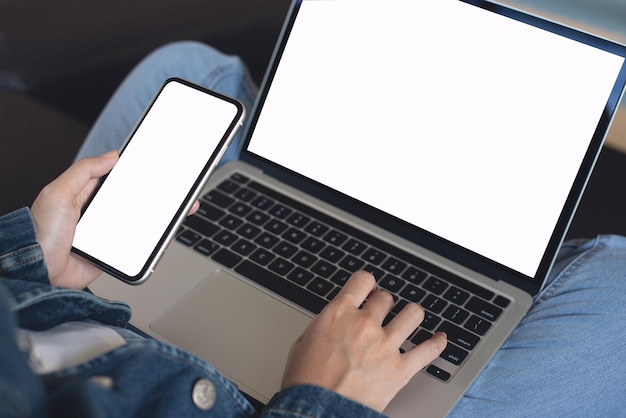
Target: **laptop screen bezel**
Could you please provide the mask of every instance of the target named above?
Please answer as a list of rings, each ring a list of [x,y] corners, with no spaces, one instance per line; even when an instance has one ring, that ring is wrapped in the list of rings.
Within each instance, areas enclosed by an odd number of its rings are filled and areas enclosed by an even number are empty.
[[[622,65],[618,78],[614,86],[567,198],[534,277],[525,275],[415,226],[401,220],[276,164],[247,150],[250,141],[264,101],[267,95],[283,51],[303,0],[294,0],[288,14],[260,90],[253,110],[245,128],[243,144],[240,159],[262,169],[264,173],[353,215],[438,254],[442,254],[452,261],[486,276],[505,281],[534,295],[541,289],[548,274],[571,221],[601,149],[613,117],[618,108],[626,82],[626,64]],[[583,43],[626,58],[626,48],[613,42],[512,8],[482,0],[457,0],[489,11]]]

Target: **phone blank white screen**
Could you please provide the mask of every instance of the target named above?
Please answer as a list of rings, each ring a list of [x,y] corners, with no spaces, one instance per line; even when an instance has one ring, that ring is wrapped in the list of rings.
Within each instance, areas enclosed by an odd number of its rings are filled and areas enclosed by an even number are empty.
[[[122,153],[119,160],[104,182],[78,223],[73,246],[131,277],[139,274],[188,195],[239,110],[234,104],[176,82],[169,82],[164,88]]]
[[[455,0],[363,0],[303,1],[249,146],[250,151],[531,277],[535,274],[623,62],[622,58]]]

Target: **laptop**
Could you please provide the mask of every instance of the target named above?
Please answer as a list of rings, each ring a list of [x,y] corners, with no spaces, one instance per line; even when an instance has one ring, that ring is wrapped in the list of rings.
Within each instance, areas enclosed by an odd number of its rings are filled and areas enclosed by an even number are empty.
[[[533,296],[541,290],[592,169],[623,92],[625,47],[499,4],[477,0],[296,0],[292,4],[254,108],[246,125],[240,159],[218,168],[203,193],[201,209],[186,221],[151,278],[143,286],[131,287],[109,277],[101,277],[90,287],[98,296],[128,302],[133,310],[132,325],[149,336],[181,346],[213,364],[251,398],[265,404],[279,388],[288,348],[314,315],[335,296],[352,271],[363,268],[374,273],[380,287],[395,294],[396,304],[388,320],[409,301],[419,302],[427,312],[425,321],[401,347],[407,350],[441,329],[448,334],[448,349],[398,393],[385,412],[392,417],[443,416],[449,412],[532,305]]]

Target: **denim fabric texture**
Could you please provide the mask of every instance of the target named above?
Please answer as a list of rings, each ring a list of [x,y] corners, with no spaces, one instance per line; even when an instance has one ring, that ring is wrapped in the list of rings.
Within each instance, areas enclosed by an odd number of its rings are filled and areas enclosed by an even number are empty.
[[[23,278],[27,280],[45,280],[47,273],[43,258],[43,254],[37,242],[37,237],[34,228],[33,219],[28,215],[28,210],[24,208],[13,212],[0,218],[0,276]]]
[[[64,289],[51,287],[47,279],[47,271],[38,245],[32,217],[28,209],[22,209],[0,218],[0,259],[2,263],[2,274],[0,278],[0,417],[171,417],[175,416],[192,417],[200,416],[231,417],[277,416],[284,417],[381,416],[374,411],[328,390],[313,386],[296,386],[278,394],[272,401],[267,411],[259,414],[232,383],[210,365],[193,355],[180,349],[151,339],[127,338],[126,344],[79,365],[39,376],[35,375],[28,365],[27,355],[20,350],[16,341],[16,329],[45,330],[65,322],[87,320],[116,327],[126,327],[130,316],[130,308],[124,304],[103,300],[85,291]],[[199,382],[210,389],[208,397],[195,399]],[[25,279],[19,278],[19,274],[26,274]]]

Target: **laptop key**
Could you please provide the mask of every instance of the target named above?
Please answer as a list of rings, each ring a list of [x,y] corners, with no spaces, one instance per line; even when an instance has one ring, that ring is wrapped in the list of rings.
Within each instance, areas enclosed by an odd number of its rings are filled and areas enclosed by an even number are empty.
[[[323,239],[330,244],[339,246],[340,245],[345,241],[346,241],[347,237],[346,235],[340,232],[335,230],[332,230],[326,234]]]
[[[419,303],[426,294],[425,291],[414,286],[409,284],[404,288],[399,295],[415,303]]]
[[[390,273],[397,275],[401,274],[403,270],[407,267],[407,263],[401,261],[394,258],[389,258],[383,263],[381,267]]]
[[[437,297],[433,295],[428,295],[421,303],[424,308],[432,312],[437,314],[441,313],[448,303],[442,299]]]
[[[314,276],[312,273],[299,267],[298,267],[286,277],[295,283],[303,286],[307,284]]]
[[[414,267],[410,267],[402,274],[402,278],[410,282],[415,284],[419,284],[423,282],[423,281],[428,275],[425,271],[418,269]]]
[[[306,268],[310,267],[313,263],[317,261],[317,257],[316,257],[311,254],[307,252],[302,250],[302,251],[298,252],[291,260],[297,264],[304,268]]]
[[[280,242],[277,246],[273,248],[273,252],[284,258],[290,258],[298,251],[297,247],[287,242]]]
[[[210,256],[214,253],[220,248],[219,245],[213,242],[206,239],[203,240],[193,247],[196,251],[206,256]]]
[[[324,296],[330,292],[334,285],[318,277],[317,277],[307,286],[307,290],[308,289],[320,296]]]
[[[294,228],[290,228],[282,235],[282,239],[283,238],[294,244],[297,244],[301,242],[306,236],[307,235],[303,232]]]
[[[263,210],[267,210],[269,208],[273,205],[274,205],[274,201],[271,200],[263,196],[260,196],[253,200],[251,204],[259,209]]]
[[[507,298],[499,295],[494,299],[493,303],[497,305],[502,308],[506,308],[510,304],[510,300]]]
[[[314,294],[284,278],[255,264],[250,261],[245,260],[235,268],[236,272],[245,276],[275,293],[299,305],[317,315],[328,302],[324,299]]]
[[[294,264],[284,259],[279,257],[270,263],[268,267],[270,270],[282,276],[287,275],[295,266]]]
[[[386,254],[380,251],[373,248],[369,248],[362,256],[362,259],[369,263],[376,265],[379,265],[387,256]]]
[[[350,277],[352,275],[348,272],[340,269],[331,277],[331,281],[336,284],[342,287],[344,286],[344,285]]]
[[[443,295],[444,299],[459,305],[463,305],[470,295],[466,292],[453,286]]]
[[[236,232],[242,236],[248,239],[252,239],[258,235],[261,231],[259,228],[250,224],[245,224],[239,228]]]
[[[432,332],[441,321],[441,318],[427,311],[425,311],[425,315],[424,319],[420,325],[423,328]]]
[[[464,325],[465,328],[482,336],[484,336],[491,327],[491,323],[486,320],[473,315]]]
[[[442,315],[445,318],[457,324],[461,324],[468,318],[470,314],[465,310],[451,304],[444,312]]]
[[[243,201],[247,202],[251,200],[257,196],[257,194],[249,189],[245,188],[242,188],[235,193],[234,196]]]
[[[219,227],[203,219],[198,216],[188,216],[184,222],[184,225],[197,232],[207,237],[210,237],[219,231]]]
[[[197,233],[191,230],[187,229],[177,236],[176,240],[181,243],[188,246],[191,246],[198,242],[201,238],[201,236]]]
[[[350,239],[347,243],[343,245],[342,249],[356,256],[360,255],[367,247],[367,245],[361,242],[354,239]]]
[[[231,215],[227,215],[226,217],[222,219],[219,223],[219,225],[230,230],[234,230],[238,228],[243,224],[242,220],[236,217]]]
[[[421,286],[426,290],[438,295],[442,294],[448,286],[448,284],[442,280],[436,277],[432,276]]]
[[[411,340],[412,344],[418,345],[425,341],[429,339],[433,336],[433,333],[427,331],[423,329],[420,329]]]
[[[317,237],[320,237],[324,234],[329,230],[329,227],[314,220],[314,221],[307,225],[305,229],[305,231]]]
[[[216,190],[212,190],[204,196],[204,199],[222,208],[227,208],[235,202],[235,199],[232,198]]]
[[[268,233],[264,232],[256,238],[254,242],[266,248],[271,248],[279,242],[278,238]]]
[[[248,241],[244,239],[241,239],[235,243],[231,248],[232,250],[241,255],[246,256],[256,249],[256,245],[255,245]]]
[[[381,280],[378,283],[381,287],[393,293],[398,293],[406,283],[403,280],[396,277],[388,274]]]
[[[288,227],[286,224],[277,220],[270,220],[266,225],[265,223],[264,229],[265,229],[277,235],[279,235],[285,231]]]
[[[474,313],[492,322],[498,319],[500,315],[503,311],[502,309],[490,303],[484,301],[476,297],[472,297],[469,301],[465,306],[465,308]]]
[[[256,225],[260,226],[266,223],[270,218],[269,216],[259,211],[254,211],[245,219]]]
[[[237,182],[242,184],[247,183],[250,179],[246,176],[240,173],[233,173],[235,174],[231,175],[231,179]]]
[[[225,180],[220,184],[216,187],[220,190],[226,193],[231,194],[236,191],[239,187],[239,185],[238,184],[234,182],[229,180]]]
[[[307,224],[310,222],[310,218],[300,213],[295,213],[288,217],[286,221],[292,225],[297,227],[302,228]]]
[[[364,262],[352,256],[348,255],[339,263],[340,267],[341,267],[349,271],[354,272],[360,269],[364,266]]]
[[[283,205],[279,203],[278,203],[272,207],[268,212],[273,216],[280,219],[283,219],[293,212],[292,211],[292,210]]]
[[[232,213],[240,217],[244,217],[245,216],[252,211],[251,207],[242,203],[234,203],[228,210]]]
[[[426,372],[431,375],[445,382],[449,380],[451,376],[451,374],[440,368],[434,365],[431,365],[427,367]]]
[[[202,216],[213,221],[219,220],[225,213],[224,211],[210,204],[201,201],[197,214]]]
[[[469,332],[447,321],[444,321],[437,330],[439,332],[445,332],[447,335],[449,341],[467,350],[473,350],[480,341],[480,337]]]
[[[304,249],[312,253],[316,253],[320,251],[325,245],[323,242],[316,238],[312,237],[308,237],[301,245]]]
[[[250,259],[261,265],[266,265],[270,262],[275,258],[275,255],[274,255],[268,251],[262,248],[258,248],[250,257]]]
[[[324,260],[319,260],[311,269],[314,273],[324,278],[329,278],[338,268]]]
[[[465,359],[469,355],[468,351],[464,350],[465,349],[460,348],[453,344],[448,344],[446,348],[439,357],[446,360],[455,365],[460,365]]]
[[[345,253],[342,251],[332,246],[327,246],[319,255],[323,258],[332,263],[336,263],[344,257]]]
[[[223,248],[213,254],[212,258],[216,261],[220,263],[229,268],[231,268],[238,264],[242,259],[242,257],[227,249]]]
[[[238,238],[239,237],[235,234],[231,232],[226,230],[222,230],[217,234],[213,237],[213,240],[219,244],[223,245],[224,246],[229,246],[233,244]]]

